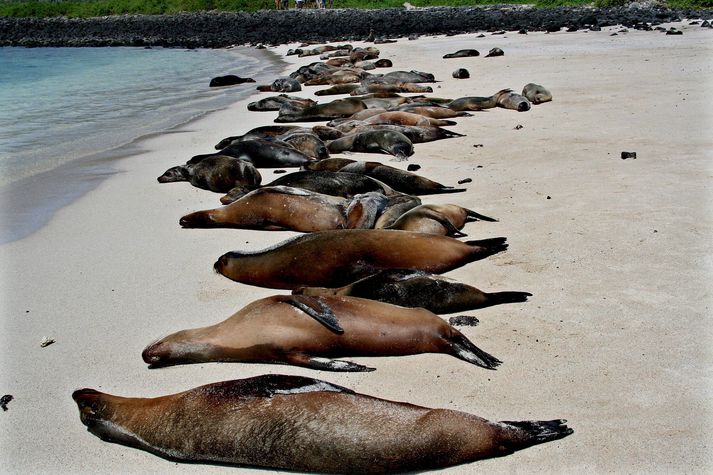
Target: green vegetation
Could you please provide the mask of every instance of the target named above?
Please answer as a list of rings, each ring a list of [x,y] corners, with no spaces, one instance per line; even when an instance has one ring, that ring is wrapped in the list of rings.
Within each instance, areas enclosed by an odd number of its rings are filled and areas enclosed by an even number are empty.
[[[274,0],[67,0],[22,0],[18,1],[0,0],[0,16],[17,17],[50,17],[54,16],[85,17],[127,14],[173,14],[181,12],[190,12],[215,10],[224,11],[252,11],[274,8]],[[539,7],[576,6],[593,3],[597,6],[606,7],[625,5],[632,0],[535,0],[409,0],[413,6],[463,6],[511,3],[515,4],[530,3]],[[401,7],[405,0],[334,0],[334,6],[338,8],[366,8],[371,9]],[[675,8],[713,8],[713,0],[660,0],[662,4]],[[294,7],[294,0],[290,0],[290,6]]]

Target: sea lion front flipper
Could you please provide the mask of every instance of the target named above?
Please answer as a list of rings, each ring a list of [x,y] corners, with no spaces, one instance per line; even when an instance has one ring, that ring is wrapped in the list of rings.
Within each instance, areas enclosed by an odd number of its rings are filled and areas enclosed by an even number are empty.
[[[375,368],[368,367],[351,362],[342,360],[336,360],[320,357],[313,357],[303,354],[294,354],[289,357],[289,362],[292,364],[306,367],[317,370],[349,372],[368,372],[375,371]]]
[[[452,355],[458,358],[484,368],[493,370],[503,362],[487,353],[473,344],[469,339],[459,332],[457,332],[447,340],[450,347],[453,352]]]
[[[340,334],[344,332],[343,328],[341,327],[337,318],[330,307],[326,304],[318,297],[302,295],[292,295],[283,302],[292,305],[310,316],[334,332]]]
[[[478,213],[474,211],[469,209],[465,209],[467,215],[469,219],[468,223],[469,222],[478,220],[492,222],[498,222],[498,220]]]

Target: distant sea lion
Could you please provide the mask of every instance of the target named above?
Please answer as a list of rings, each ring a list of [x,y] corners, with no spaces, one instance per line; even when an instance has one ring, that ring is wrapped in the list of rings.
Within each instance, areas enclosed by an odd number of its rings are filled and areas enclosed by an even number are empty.
[[[545,88],[543,86],[532,83],[528,83],[530,84],[525,85],[522,92],[522,95],[527,98],[530,102],[534,104],[538,104],[552,100],[552,94]]]
[[[338,84],[334,85],[329,88],[321,90],[315,92],[315,95],[319,96],[328,95],[333,95],[348,94],[358,88],[359,84],[349,83],[347,84]]]
[[[487,293],[469,285],[459,283],[451,279],[421,271],[395,269],[393,270],[384,270],[340,288],[305,287],[293,290],[293,294],[310,295],[336,295],[360,297],[393,304],[404,307],[421,307],[437,314],[444,314],[474,310],[500,304],[525,302],[533,294],[513,291]]]
[[[280,94],[282,95],[268,97],[248,104],[247,109],[250,111],[278,111],[283,104],[288,103],[301,107],[308,107],[316,104],[316,102],[310,99],[306,99],[294,96],[289,96],[286,94]]]
[[[263,85],[257,87],[257,90],[263,92],[296,92],[302,89],[300,82],[293,78],[287,77],[277,79],[267,86]]]
[[[422,471],[467,463],[486,458],[503,456],[534,445],[560,439],[573,433],[564,420],[491,422],[471,414],[447,409],[434,409],[362,395],[346,388],[313,378],[272,374],[210,384],[179,393],[155,398],[124,398],[85,388],[73,392],[72,397],[77,404],[81,420],[89,432],[104,440],[144,450],[169,460],[257,466],[312,473],[368,474]]]
[[[397,131],[381,130],[373,130],[365,132],[347,135],[328,144],[330,153],[341,153],[347,151],[353,152],[374,153],[384,153],[392,155],[400,160],[405,160],[414,153],[413,144],[405,135]]]
[[[287,125],[271,125],[269,126],[263,126],[251,129],[250,131],[242,135],[236,136],[232,136],[222,139],[219,143],[215,145],[215,149],[222,150],[234,142],[250,138],[267,138],[276,137],[295,130],[302,130],[309,131],[310,129],[297,126]]]
[[[215,155],[196,162],[189,161],[186,165],[182,165],[170,168],[163,175],[157,178],[159,183],[163,183],[183,181],[188,181],[194,186],[216,192],[225,193],[237,186],[255,187],[261,183],[261,175],[251,162],[224,155]]]
[[[328,120],[341,117],[348,117],[353,114],[367,108],[367,106],[360,100],[352,98],[346,98],[342,99],[338,99],[328,103],[316,105],[304,108],[298,108],[292,107],[288,104],[283,105],[275,122],[290,122],[319,121]]]
[[[466,189],[446,186],[422,176],[403,170],[376,162],[369,162],[355,161],[340,168],[340,172],[358,173],[366,175],[386,184],[395,190],[404,193],[414,195],[424,195],[462,192]]]
[[[480,55],[479,51],[474,49],[462,49],[452,53],[446,54],[442,57],[445,59],[451,58],[474,57]]]
[[[250,78],[242,78],[235,75],[227,75],[213,78],[210,82],[208,87],[221,87],[234,85],[241,84],[248,82],[255,83],[254,79]]]
[[[461,333],[429,310],[408,308],[356,297],[279,295],[258,300],[245,307],[223,322],[206,327],[180,331],[154,342],[145,348],[142,354],[143,360],[152,367],[191,363],[220,362],[245,362],[284,363],[320,370],[360,372],[375,370],[352,362],[331,358],[367,356],[402,356],[426,353],[444,353],[484,368],[493,369],[500,364],[499,360],[477,347]]]
[[[499,48],[495,47],[494,49],[493,47],[485,57],[492,57],[503,56],[504,54],[503,50]]]
[[[470,74],[468,70],[464,68],[460,68],[456,70],[452,73],[452,77],[458,79],[465,79],[470,78]]]
[[[304,83],[305,86],[330,85],[354,83],[358,83],[366,77],[367,73],[362,70],[353,70],[342,69],[329,73],[320,75],[307,80]]]
[[[352,95],[359,95],[371,93],[430,93],[434,90],[429,86],[424,86],[414,83],[403,83],[399,82],[393,83],[379,83],[373,82],[371,83],[363,83],[349,93]]]
[[[498,93],[497,106],[508,109],[516,110],[520,112],[527,111],[531,109],[531,104],[529,100],[525,97],[519,94],[510,91]]]
[[[398,111],[388,111],[369,118],[364,121],[367,124],[391,124],[400,125],[423,126],[442,126],[457,125],[454,121],[439,119],[435,119],[408,112]]]
[[[456,111],[447,107],[429,105],[427,106],[416,104],[404,104],[393,110],[397,110],[416,114],[435,119],[445,119],[457,117],[468,117],[472,115],[467,112],[463,111]]]
[[[464,136],[464,135],[445,129],[438,127],[423,127],[388,124],[375,124],[373,125],[358,125],[346,133],[339,131],[339,129],[334,129],[335,139],[340,138],[348,134],[353,134],[375,130],[391,130],[399,132],[405,135],[414,144],[427,142],[444,139]],[[322,133],[326,133],[327,126],[322,128]]]
[[[355,281],[379,270],[392,268],[415,269],[438,273],[442,273],[507,249],[506,238],[500,238],[463,242],[448,237],[393,230],[374,229],[370,230],[350,230],[326,231],[299,236],[262,251],[247,253],[235,251],[224,254],[214,263],[214,269],[232,280],[250,285],[279,289],[293,289],[304,286],[339,287]]]
[[[413,71],[395,71],[385,74],[382,76],[373,75],[363,79],[368,83],[385,83],[389,84],[406,83],[423,83],[436,82],[433,74],[429,73],[411,70]]]
[[[497,220],[480,214],[468,209],[452,204],[439,205],[433,204],[429,204],[416,207],[403,214],[393,223],[386,228],[389,229],[395,229],[432,234],[447,235],[455,237],[467,236],[460,231],[466,222],[478,220],[488,221],[492,222]]]
[[[383,58],[385,59],[380,59],[375,62],[375,66],[378,68],[386,68],[393,67],[393,63],[391,60],[387,59]]]

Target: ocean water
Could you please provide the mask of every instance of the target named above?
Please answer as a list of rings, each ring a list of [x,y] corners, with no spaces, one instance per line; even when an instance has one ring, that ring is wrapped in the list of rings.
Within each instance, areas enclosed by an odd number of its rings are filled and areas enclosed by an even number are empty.
[[[242,77],[277,76],[283,66],[275,56],[264,50],[237,48],[226,50],[151,48],[24,48],[0,47],[0,204],[12,203],[12,207],[4,206],[0,227],[0,243],[23,237],[47,221],[53,210],[70,202],[110,172],[105,160],[99,162],[96,158],[116,150],[130,151],[131,143],[143,136],[168,130],[209,112],[222,108],[254,92],[253,83],[224,88],[208,88],[210,78],[221,75],[234,74]],[[53,186],[52,193],[42,190],[43,202],[30,188],[38,188],[40,181]],[[32,202],[18,198],[21,193]]]

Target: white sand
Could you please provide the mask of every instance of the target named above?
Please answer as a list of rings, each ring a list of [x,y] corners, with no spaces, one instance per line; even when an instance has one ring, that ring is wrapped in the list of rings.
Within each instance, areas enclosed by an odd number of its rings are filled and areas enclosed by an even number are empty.
[[[426,197],[425,202],[453,202],[501,219],[499,223],[470,223],[465,230],[474,239],[507,235],[509,251],[448,273],[453,277],[486,290],[523,290],[535,294],[529,303],[498,306],[476,312],[482,325],[463,330],[476,344],[505,361],[497,371],[487,371],[444,355],[354,360],[379,368],[374,373],[340,374],[276,365],[210,364],[148,370],[139,353],[151,341],[174,331],[221,321],[252,300],[279,292],[234,283],[211,271],[214,260],[229,249],[259,249],[287,238],[291,233],[179,229],[178,218],[186,212],[217,206],[219,196],[184,183],[159,185],[155,177],[195,154],[209,152],[219,139],[272,121],[276,113],[247,113],[244,102],[141,144],[146,151],[118,162],[120,172],[56,215],[49,224],[28,238],[0,247],[2,311],[0,393],[15,395],[7,412],[0,413],[0,471],[19,473],[257,473],[252,470],[202,465],[175,464],[145,452],[101,441],[85,431],[70,393],[85,386],[120,395],[149,396],[166,394],[212,382],[272,372],[313,376],[383,398],[471,412],[493,420],[566,418],[576,432],[570,437],[505,457],[443,470],[449,473],[710,473],[713,469],[711,272],[713,251],[711,201],[713,31],[679,24],[684,36],[634,31],[609,37],[611,31],[474,37],[423,38],[379,47],[398,69],[430,71],[440,80],[434,96],[488,95],[507,86],[517,90],[530,81],[551,89],[555,100],[524,113],[498,109],[461,119],[454,129],[467,137],[418,145],[409,162],[423,165],[419,173],[449,185],[470,176],[467,193]],[[505,50],[505,57],[442,60],[441,55],[462,48],[478,48],[483,54],[496,45]],[[450,73],[460,66],[471,70],[471,80],[453,80]],[[620,151],[637,151],[637,160],[620,160]],[[43,335],[57,340],[52,346],[39,348]],[[293,63],[306,64],[316,58],[290,59]],[[276,176],[266,169],[264,182]]]

